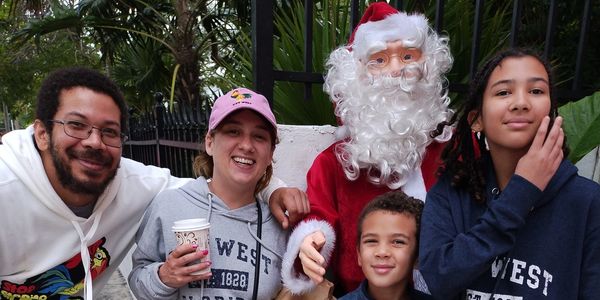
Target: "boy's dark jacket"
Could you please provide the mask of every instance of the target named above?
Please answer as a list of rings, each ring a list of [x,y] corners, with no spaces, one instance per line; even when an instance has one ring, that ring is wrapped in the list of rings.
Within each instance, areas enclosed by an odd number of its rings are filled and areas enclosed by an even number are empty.
[[[374,300],[374,298],[369,294],[368,289],[368,281],[364,279],[361,283],[359,287],[353,291],[349,293],[338,299],[339,300]],[[408,295],[410,300],[428,300],[433,299],[431,296],[416,290],[410,285],[408,285]]]
[[[499,192],[489,156],[487,162],[487,204],[476,204],[465,190],[457,190],[450,185],[450,178],[446,173],[428,193],[422,220],[419,267],[435,299],[451,299],[461,295],[463,299],[485,299],[494,293],[494,299],[600,299],[600,185],[577,174],[577,168],[565,159],[543,192],[522,177],[514,174],[505,189]]]

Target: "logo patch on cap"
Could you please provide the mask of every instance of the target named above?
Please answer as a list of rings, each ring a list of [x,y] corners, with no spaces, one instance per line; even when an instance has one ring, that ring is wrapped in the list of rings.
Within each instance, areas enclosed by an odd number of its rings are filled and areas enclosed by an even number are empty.
[[[251,94],[249,93],[241,93],[237,90],[236,90],[232,92],[231,97],[232,98],[239,102],[245,99],[251,98]]]

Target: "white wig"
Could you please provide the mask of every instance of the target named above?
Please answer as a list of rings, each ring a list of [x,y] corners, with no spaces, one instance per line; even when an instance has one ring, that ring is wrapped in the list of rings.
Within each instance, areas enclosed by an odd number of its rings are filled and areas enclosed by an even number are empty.
[[[419,48],[423,54],[419,62],[410,64],[405,68],[411,76],[403,76],[395,78],[387,76],[374,76],[369,74],[364,57],[385,49],[380,47],[371,47],[368,53],[358,55],[353,53],[356,48],[340,47],[332,52],[327,62],[328,71],[325,80],[324,88],[335,105],[335,112],[348,132],[350,136],[336,148],[336,154],[349,180],[356,180],[363,170],[370,181],[379,185],[385,185],[394,190],[404,185],[410,173],[420,167],[426,148],[434,139],[431,135],[438,125],[450,119],[452,111],[448,109],[449,100],[445,87],[448,81],[444,75],[452,67],[452,59],[448,45],[448,38],[438,36],[436,32],[427,26],[427,31],[410,36],[409,41],[402,40],[403,45]],[[447,126],[441,134],[434,138],[439,141],[448,141],[452,130]]]

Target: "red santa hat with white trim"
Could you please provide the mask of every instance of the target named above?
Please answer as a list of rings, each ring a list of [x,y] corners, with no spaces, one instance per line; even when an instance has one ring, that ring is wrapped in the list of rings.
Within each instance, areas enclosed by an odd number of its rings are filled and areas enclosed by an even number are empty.
[[[421,47],[413,44],[421,39],[428,34],[429,27],[427,18],[421,14],[415,14],[409,15],[403,12],[400,12],[385,2],[374,2],[367,9],[350,37],[348,45],[351,49],[355,57],[364,62],[369,55],[387,48],[386,43],[401,40],[407,45],[411,47]]]

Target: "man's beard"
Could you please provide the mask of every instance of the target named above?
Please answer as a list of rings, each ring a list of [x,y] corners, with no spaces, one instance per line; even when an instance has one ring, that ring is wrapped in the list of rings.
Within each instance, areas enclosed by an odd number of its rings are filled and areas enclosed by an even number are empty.
[[[426,148],[432,141],[431,133],[440,123],[448,120],[452,114],[447,108],[448,101],[446,95],[442,93],[442,81],[436,78],[435,83],[428,80],[427,68],[419,64],[410,65],[409,76],[392,77],[367,75],[366,69],[357,68],[357,64],[345,64],[348,68],[330,69],[326,83],[326,88],[336,105],[336,112],[349,132],[349,139],[336,146],[336,154],[348,179],[355,180],[360,176],[362,170],[370,182],[380,185],[386,185],[393,190],[403,186],[412,172],[420,167]]]
[[[94,149],[89,149],[82,151],[77,151],[72,148],[65,149],[65,154],[68,158],[63,160],[60,156],[59,151],[55,146],[51,138],[50,143],[51,155],[60,183],[66,188],[74,193],[98,196],[102,194],[108,185],[116,175],[117,170],[115,169],[110,171],[109,175],[102,182],[86,181],[78,180],[73,174],[73,172],[67,160],[79,158],[88,159],[106,166],[111,166],[113,163],[113,158],[108,155],[104,155],[100,150]],[[95,177],[99,175],[88,171],[85,174],[91,177]]]

